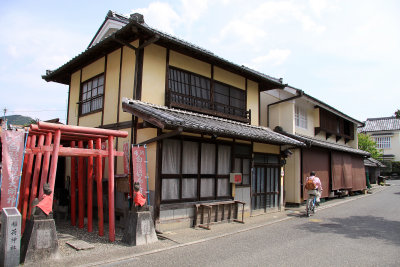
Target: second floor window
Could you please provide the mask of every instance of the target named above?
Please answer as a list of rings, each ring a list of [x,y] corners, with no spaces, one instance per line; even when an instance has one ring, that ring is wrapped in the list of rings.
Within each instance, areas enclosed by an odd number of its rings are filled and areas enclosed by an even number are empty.
[[[104,83],[104,74],[103,74],[82,83],[80,99],[80,114],[82,115],[90,113],[99,110],[103,108]]]
[[[307,113],[305,109],[298,106],[295,106],[295,125],[298,127],[302,128],[307,129]]]
[[[389,136],[385,136],[387,137],[374,137],[375,141],[377,145],[377,148],[381,149],[390,148],[391,146],[391,137]]]
[[[214,114],[215,112],[219,116],[231,116],[243,118],[247,118],[246,105],[246,91],[229,85],[214,81],[209,78],[186,71],[178,69],[173,67],[169,67],[168,83],[169,89],[169,101],[171,105],[187,109],[197,110],[201,112]]]

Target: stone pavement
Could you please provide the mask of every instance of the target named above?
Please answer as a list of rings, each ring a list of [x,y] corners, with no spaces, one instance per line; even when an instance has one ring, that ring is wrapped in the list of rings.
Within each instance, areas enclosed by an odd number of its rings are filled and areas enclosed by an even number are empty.
[[[211,230],[199,228],[189,228],[163,233],[158,236],[160,241],[153,244],[133,247],[128,246],[119,241],[112,244],[98,244],[99,248],[91,250],[83,250],[60,258],[56,260],[39,262],[35,264],[23,265],[27,266],[111,266],[115,263],[144,255],[153,254],[158,252],[208,241],[226,236],[243,232],[281,222],[287,220],[294,219],[305,215],[304,206],[294,208],[289,208],[279,212],[271,213],[245,218],[245,224],[237,223],[223,223],[211,225]],[[318,209],[321,210],[361,198],[370,196],[368,194],[361,194],[353,196],[333,199],[322,203]],[[385,189],[385,186],[376,186],[375,184],[369,193],[376,193]]]

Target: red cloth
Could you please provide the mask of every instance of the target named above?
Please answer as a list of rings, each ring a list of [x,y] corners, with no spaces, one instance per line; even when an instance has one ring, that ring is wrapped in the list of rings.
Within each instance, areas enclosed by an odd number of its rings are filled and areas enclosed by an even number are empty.
[[[41,200],[37,206],[38,207],[45,213],[48,215],[52,210],[52,200],[51,196],[47,195],[43,195],[43,199]]]
[[[136,194],[134,200],[135,205],[139,206],[143,206],[145,204],[146,200],[144,196],[140,192],[136,192]]]

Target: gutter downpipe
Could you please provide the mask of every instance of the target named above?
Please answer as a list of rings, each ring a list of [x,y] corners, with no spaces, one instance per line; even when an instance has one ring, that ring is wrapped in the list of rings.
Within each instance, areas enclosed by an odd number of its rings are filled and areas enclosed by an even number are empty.
[[[298,90],[297,93],[297,95],[292,97],[275,102],[267,105],[267,126],[269,129],[270,125],[270,106],[278,104],[289,101],[302,97],[304,95],[304,91],[300,90]]]

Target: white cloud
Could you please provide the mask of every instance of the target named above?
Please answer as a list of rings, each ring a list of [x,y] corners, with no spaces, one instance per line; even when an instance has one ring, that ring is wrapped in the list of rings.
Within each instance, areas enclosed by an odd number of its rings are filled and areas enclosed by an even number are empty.
[[[269,64],[274,66],[281,65],[288,59],[291,53],[291,49],[273,49],[269,51],[267,55],[257,57],[252,60],[253,65],[260,65]]]
[[[181,0],[182,6],[182,11],[183,21],[186,23],[190,24],[199,19],[208,8],[208,0]]]
[[[176,28],[178,24],[182,23],[182,19],[168,3],[158,2],[152,2],[147,8],[143,8],[132,10],[131,14],[132,13],[136,12],[140,13],[144,15],[145,22],[153,27],[171,34],[174,34]]]

